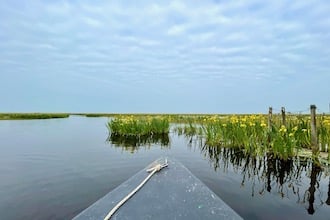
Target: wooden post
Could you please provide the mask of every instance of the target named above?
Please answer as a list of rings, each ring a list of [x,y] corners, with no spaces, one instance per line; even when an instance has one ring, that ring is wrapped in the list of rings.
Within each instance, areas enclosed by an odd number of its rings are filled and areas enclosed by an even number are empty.
[[[314,155],[319,151],[318,146],[317,127],[316,129],[316,107],[315,105],[311,105],[310,107],[311,113],[311,144],[313,155]]]
[[[282,121],[282,125],[286,126],[286,118],[285,111],[285,107],[282,107],[281,109]]]
[[[268,128],[270,132],[272,129],[272,107],[269,107],[268,122]]]
[[[271,140],[272,125],[272,107],[269,107],[268,122],[268,144],[270,144]]]

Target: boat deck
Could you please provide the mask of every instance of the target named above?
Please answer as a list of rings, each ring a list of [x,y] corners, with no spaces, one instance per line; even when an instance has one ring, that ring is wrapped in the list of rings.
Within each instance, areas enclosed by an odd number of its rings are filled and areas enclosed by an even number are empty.
[[[122,220],[139,219],[143,220],[150,219],[168,220],[169,219],[185,219],[189,220],[198,219],[243,219],[223,201],[179,162],[175,160],[168,160],[169,165],[158,172],[130,199],[113,215],[111,219],[118,219]],[[145,168],[96,202],[73,219],[76,220],[84,220],[103,219],[114,206],[144,180],[148,175]]]

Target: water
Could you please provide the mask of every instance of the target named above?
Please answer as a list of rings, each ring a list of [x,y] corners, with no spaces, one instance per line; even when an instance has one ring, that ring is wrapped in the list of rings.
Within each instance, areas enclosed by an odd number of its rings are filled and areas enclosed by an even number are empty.
[[[319,170],[310,162],[298,161],[281,161],[266,157],[260,158],[251,158],[234,149],[209,148],[205,146],[197,139],[181,136],[171,133],[169,137],[159,137],[147,140],[139,140],[140,144],[135,140],[122,140],[114,137],[107,141],[108,133],[106,126],[107,118],[70,117],[65,119],[18,121],[0,121],[0,213],[1,219],[70,219],[150,163],[161,156],[173,157],[180,161],[237,212],[245,219],[329,219],[330,213],[330,194],[329,175],[327,169]]]

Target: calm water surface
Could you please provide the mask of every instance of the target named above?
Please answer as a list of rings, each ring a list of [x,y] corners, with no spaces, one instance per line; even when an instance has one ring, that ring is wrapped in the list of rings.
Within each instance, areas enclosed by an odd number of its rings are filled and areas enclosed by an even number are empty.
[[[71,117],[67,119],[16,121],[0,121],[0,213],[1,219],[70,219],[151,162],[161,156],[173,157],[180,161],[245,219],[330,219],[330,190],[328,169],[318,170],[310,162],[296,161],[281,161],[266,157],[260,158],[249,158],[236,149],[208,148],[197,140],[171,133],[169,137],[159,137],[152,140],[140,140],[140,145],[134,140],[122,140],[114,137],[107,141],[108,133],[106,126],[107,118]]]

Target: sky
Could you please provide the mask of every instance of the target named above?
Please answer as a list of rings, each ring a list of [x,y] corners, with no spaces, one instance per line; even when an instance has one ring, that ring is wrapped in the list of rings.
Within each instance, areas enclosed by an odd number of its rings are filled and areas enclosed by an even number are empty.
[[[257,0],[236,0],[232,1],[218,0],[165,1],[125,0],[116,1],[84,0],[57,1],[43,0],[30,1],[12,0],[0,0],[0,112],[100,112],[123,113],[267,113],[269,105],[273,107],[276,113],[283,106],[290,112],[308,111],[310,105],[315,104],[320,112],[329,112],[330,104],[330,2],[326,0],[275,0],[271,1]]]

